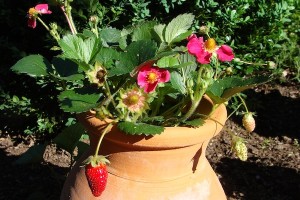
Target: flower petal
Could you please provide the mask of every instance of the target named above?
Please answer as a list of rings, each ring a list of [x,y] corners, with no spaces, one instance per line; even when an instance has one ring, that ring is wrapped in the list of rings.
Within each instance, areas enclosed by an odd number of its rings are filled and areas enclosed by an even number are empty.
[[[205,52],[200,53],[202,54],[196,55],[197,59],[198,62],[202,64],[206,64],[210,63],[210,59],[212,55],[211,53],[204,51]]]
[[[201,36],[199,39],[195,37],[191,38],[193,39],[190,39],[187,45],[187,50],[188,48],[189,53],[195,55],[203,53],[204,49],[203,48],[204,41],[203,43],[203,39]]]
[[[27,25],[28,23],[28,27],[33,28],[37,27],[36,26],[36,19],[34,17],[30,17],[29,19],[28,17]]]
[[[160,69],[159,70],[159,75],[160,73],[159,82],[164,82],[162,83],[167,82],[170,80],[170,74],[168,70]]]
[[[232,50],[229,46],[225,45],[222,45],[216,52],[218,56],[218,59],[223,62],[227,61],[231,61],[234,57],[233,51]]]
[[[187,39],[188,41],[194,38],[197,38],[197,35],[195,34],[191,34]]]
[[[140,87],[143,88],[147,83],[146,79],[147,81],[147,72],[143,71],[140,71],[138,74],[137,78],[137,82]]]
[[[50,14],[53,12],[49,10],[48,9],[48,4],[39,4],[35,6],[35,9],[41,14]]]
[[[151,84],[151,83],[146,84],[144,88],[144,92],[148,93],[153,92],[156,88],[158,84],[158,82],[154,82],[154,83]]]

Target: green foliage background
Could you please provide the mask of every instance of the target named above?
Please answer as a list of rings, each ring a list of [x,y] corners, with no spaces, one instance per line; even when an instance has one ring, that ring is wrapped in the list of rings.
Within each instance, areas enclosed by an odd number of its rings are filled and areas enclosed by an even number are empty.
[[[234,72],[244,75],[255,73],[262,73],[269,71],[279,78],[274,81],[291,81],[300,82],[300,56],[299,43],[300,21],[299,0],[193,0],[135,0],[109,0],[103,1],[91,0],[73,1],[74,19],[80,29],[87,28],[89,16],[96,15],[100,18],[102,28],[109,26],[121,28],[145,20],[157,20],[161,22],[166,22],[182,13],[193,13],[196,17],[194,30],[198,31],[201,26],[209,27],[211,36],[221,43],[225,43],[233,47],[237,58],[247,62],[256,63],[262,63],[255,65],[246,65],[242,63],[235,67]],[[11,0],[9,1],[0,1],[1,32],[0,39],[1,62],[0,95],[1,107],[0,126],[2,131],[31,134],[36,134],[43,137],[54,137],[61,128],[73,124],[75,120],[73,116],[64,114],[58,107],[56,101],[57,95],[54,91],[54,86],[43,86],[43,80],[39,80],[39,84],[36,84],[34,79],[12,73],[9,69],[17,60],[27,55],[40,53],[50,58],[57,53],[49,50],[54,44],[48,32],[39,23],[36,29],[27,28],[26,12],[31,7],[44,2],[33,0]],[[67,31],[62,27],[68,27],[58,7],[53,6],[54,0],[50,0],[50,9],[54,12],[50,15],[43,15],[43,19],[47,22],[57,21],[61,32]],[[281,75],[284,70],[290,71],[288,78],[282,79]],[[272,61],[276,63],[276,68],[268,68],[267,61]]]

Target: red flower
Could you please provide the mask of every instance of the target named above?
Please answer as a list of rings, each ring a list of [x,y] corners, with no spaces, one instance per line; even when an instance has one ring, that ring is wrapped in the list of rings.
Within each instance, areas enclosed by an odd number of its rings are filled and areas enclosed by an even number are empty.
[[[139,70],[137,78],[138,85],[142,88],[144,88],[144,91],[147,93],[154,91],[158,84],[158,83],[162,83],[167,82],[170,80],[170,74],[168,70],[162,69],[159,68],[154,66],[148,65],[143,65]]]
[[[32,28],[35,28],[36,26],[36,19],[38,16],[38,14],[50,14],[53,12],[49,10],[48,9],[48,4],[39,4],[37,5],[33,8],[31,8],[29,9],[27,17],[28,17],[28,26]]]
[[[196,38],[198,37],[195,35],[193,35],[188,38],[189,42],[188,42],[187,46],[189,53],[196,56],[197,57],[197,61],[202,64],[206,64],[210,63],[210,58],[214,55],[218,56],[217,57],[221,62],[230,61],[234,58],[234,55],[231,48],[229,46],[225,45],[217,46],[216,42],[212,37],[205,41],[204,42],[203,37]]]

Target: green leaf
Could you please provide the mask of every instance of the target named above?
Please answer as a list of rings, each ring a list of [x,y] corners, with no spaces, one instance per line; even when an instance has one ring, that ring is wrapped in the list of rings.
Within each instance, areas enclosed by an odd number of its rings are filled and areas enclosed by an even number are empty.
[[[141,26],[136,27],[133,31],[132,37],[132,41],[145,40],[151,40],[152,38],[152,34],[151,32],[153,28],[156,23],[157,22],[151,21],[149,22],[145,22],[140,25]]]
[[[133,58],[135,58],[137,63],[135,64],[137,65],[153,58],[155,55],[157,49],[157,45],[154,41],[150,40],[141,40],[139,41],[133,42],[125,49],[127,50],[129,54],[131,54]]]
[[[42,76],[47,76],[52,70],[50,62],[42,56],[40,55],[32,55],[25,57],[20,60],[14,65],[11,68],[14,72],[19,73],[24,73],[28,75],[33,77]]]
[[[184,69],[184,73],[186,77],[190,77],[192,72],[193,74],[196,70],[197,66],[196,62],[196,58],[190,54],[188,53],[184,53],[186,54],[181,54],[179,60],[180,60],[180,64],[188,64]]]
[[[101,29],[100,35],[101,39],[106,43],[118,43],[119,39],[120,41],[121,35],[121,31],[115,28],[107,28],[102,30]]]
[[[203,119],[199,118],[196,118],[198,119],[194,119],[189,121],[183,122],[186,124],[194,127],[198,127],[204,125],[205,121]]]
[[[116,62],[114,67],[113,67],[110,69],[108,69],[108,77],[117,76],[130,73],[135,67],[137,65],[137,61],[136,60],[131,54],[125,53],[124,54],[123,52],[119,54],[119,61]]]
[[[77,124],[70,125],[70,126],[63,129],[62,132],[57,135],[53,140],[53,142],[57,144],[59,147],[64,149],[70,153],[71,154],[72,154],[80,139],[82,135],[85,131],[84,127],[79,123],[75,123]]]
[[[84,112],[96,107],[98,104],[97,102],[101,96],[101,93],[100,93],[96,91],[92,91],[87,88],[83,88],[81,89],[77,89],[70,91],[69,90],[61,92],[58,98],[60,102],[60,107],[66,112],[72,112],[79,113]]]
[[[101,48],[99,52],[96,56],[95,60],[99,62],[105,66],[106,67],[108,67],[114,64],[114,60],[118,60],[119,58],[119,52],[118,52],[115,50],[110,48],[106,48],[105,47]]]
[[[155,57],[153,58],[155,59],[159,59],[163,57],[170,56],[175,55],[173,56],[178,55],[178,52],[174,51],[162,51],[164,52],[157,53]]]
[[[70,59],[74,59],[78,61],[84,62],[88,64],[98,51],[101,46],[99,43],[99,41],[95,36],[84,39],[78,36],[69,34],[65,36],[60,40],[58,42],[63,52],[65,57]]]
[[[270,78],[265,76],[258,76],[260,77],[255,77],[247,79],[246,79],[239,77],[226,77],[223,79],[215,81],[211,86],[209,86],[206,93],[214,102],[219,104],[228,101],[232,96],[245,90],[261,84],[265,83],[270,80]]]
[[[120,49],[124,50],[126,49],[129,35],[132,34],[133,30],[132,26],[131,28],[127,29],[125,29],[125,28],[121,30],[121,37],[119,41],[119,45]]]
[[[84,79],[84,76],[81,69],[79,69],[78,65],[72,61],[71,60],[59,57],[54,57],[52,61],[53,64],[56,70],[60,76],[59,78],[66,80],[72,81],[73,80],[80,80]]]
[[[165,41],[164,36],[164,32],[166,25],[160,24],[155,26],[154,25],[154,30],[162,42]]]
[[[193,33],[193,31],[191,30],[189,31],[188,31],[184,33],[181,34],[172,40],[171,43],[174,43],[179,42],[183,40],[187,40],[185,39]]]
[[[173,71],[172,73],[171,71],[171,81],[172,87],[184,94],[186,93],[186,89],[184,81],[184,79],[177,71]]]
[[[164,127],[160,126],[151,125],[144,123],[123,122],[122,122],[118,123],[118,128],[128,134],[133,135],[144,135],[148,136],[149,135],[154,135],[162,133],[164,131]]]
[[[151,117],[145,117],[143,118],[143,122],[152,122],[150,123],[157,122],[163,122],[165,120],[163,116],[155,116]]]
[[[186,62],[188,63],[183,63],[178,65],[172,66],[170,67],[174,69],[177,68],[184,68],[182,69],[189,67],[195,63],[191,62]],[[187,75],[189,75],[188,73]]]
[[[181,14],[183,15],[179,15],[170,22],[167,26],[165,30],[165,42],[167,42],[169,44],[176,38],[182,34],[188,31],[192,24],[194,19],[194,15],[192,14]]]
[[[46,148],[46,144],[39,144],[31,147],[14,162],[16,164],[23,164],[40,163],[42,160],[43,162],[43,156]]]
[[[174,66],[179,65],[179,63],[178,59],[172,56],[165,56],[167,57],[163,57],[157,61],[157,66],[159,66],[161,68],[165,68]]]
[[[126,51],[127,52],[120,53],[118,62],[116,62],[116,66],[110,69],[109,68],[108,76],[113,76],[117,75],[117,76],[130,73],[135,67],[148,60],[149,60],[155,56],[156,49],[157,47],[155,42],[150,40],[143,40],[135,42],[134,42],[127,46]]]

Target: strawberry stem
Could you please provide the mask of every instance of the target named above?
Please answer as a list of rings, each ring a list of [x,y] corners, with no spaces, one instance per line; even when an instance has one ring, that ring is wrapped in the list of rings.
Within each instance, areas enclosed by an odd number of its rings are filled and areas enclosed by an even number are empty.
[[[109,123],[104,130],[98,142],[94,157],[97,157],[98,155],[98,151],[99,153],[100,146],[104,137],[108,131],[112,126],[112,123]]]
[[[239,97],[246,111],[247,114],[249,112],[246,104],[243,98],[238,94],[237,96]]]
[[[228,115],[227,120],[237,111],[242,104],[242,103],[238,105],[233,112],[232,112]]]

